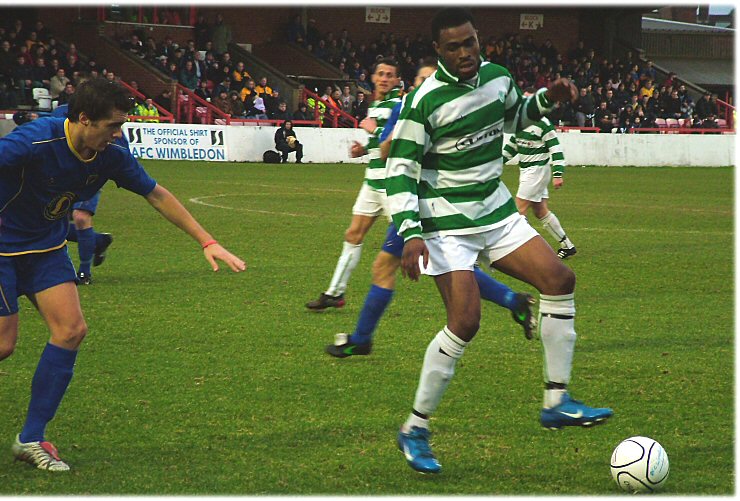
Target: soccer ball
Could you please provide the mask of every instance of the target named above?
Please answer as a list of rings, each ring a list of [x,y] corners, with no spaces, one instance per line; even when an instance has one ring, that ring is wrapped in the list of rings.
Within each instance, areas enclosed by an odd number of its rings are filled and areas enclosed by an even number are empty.
[[[615,449],[611,458],[611,470],[612,476],[621,489],[633,493],[657,491],[663,487],[669,473],[669,462],[667,454],[661,445],[656,441],[648,437],[636,436],[623,440]]]
[[[290,148],[295,148],[296,141],[297,141],[295,137],[293,136],[288,136],[286,139],[287,142]]]

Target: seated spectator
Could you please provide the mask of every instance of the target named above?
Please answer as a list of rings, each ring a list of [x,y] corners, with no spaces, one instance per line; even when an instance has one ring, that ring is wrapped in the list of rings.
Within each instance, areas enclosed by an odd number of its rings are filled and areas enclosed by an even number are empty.
[[[582,87],[575,105],[575,110],[576,120],[578,127],[593,127],[593,122],[595,107],[593,96],[586,87]]]
[[[231,92],[231,81],[229,77],[225,77],[220,83],[215,85],[211,92],[214,98],[218,96],[221,90],[226,90],[227,94]],[[240,93],[240,98],[244,95]]]
[[[206,101],[210,102],[212,98],[212,93],[208,89],[208,82],[204,79],[200,81],[198,88],[194,92],[197,96]]]
[[[255,85],[255,81],[251,78],[247,80],[247,81],[245,86],[241,89],[240,95],[242,100],[246,102],[248,97],[253,94],[256,94]]]
[[[240,98],[240,94],[236,91],[231,91],[229,94],[229,99],[231,106],[231,117],[236,118],[244,118],[246,115],[245,104]]]
[[[69,81],[65,86],[64,90],[59,94],[58,99],[58,105],[62,105],[68,103],[71,96],[75,91],[74,85]]]
[[[367,72],[363,71],[360,75],[359,79],[357,80],[356,84],[359,88],[363,89],[369,93],[372,93],[373,87],[371,83],[367,80]]]
[[[231,75],[232,83],[232,88],[237,91],[241,91],[242,89],[251,78],[250,74],[245,68],[244,62],[240,61],[236,63],[236,65]]]
[[[718,115],[718,111],[716,102],[712,102],[711,98],[711,94],[708,90],[703,96],[697,103],[695,107],[695,112],[698,116],[702,120],[706,118],[710,115]]]
[[[682,104],[676,89],[671,92],[670,98],[668,99],[665,107],[664,118],[685,118],[681,108]]]
[[[639,91],[640,98],[641,97],[646,96],[651,97],[655,90],[653,83],[653,80],[649,79],[645,80],[642,86]]]
[[[144,102],[137,105],[133,111],[133,115],[144,117],[159,117],[159,112],[153,102],[152,98],[147,98]],[[149,119],[138,119],[135,121],[142,122],[140,121],[149,122],[159,122],[159,120],[155,118]]]
[[[276,132],[274,137],[276,148],[281,154],[281,159],[282,163],[287,163],[289,153],[296,151],[296,163],[302,163],[303,151],[303,146],[297,139],[293,126],[292,121],[286,120]]]
[[[709,116],[702,120],[702,128],[719,128],[719,126],[715,116],[713,115],[709,115]]]
[[[154,102],[155,102],[162,108],[171,113],[172,101],[172,92],[170,88],[165,88],[158,96],[154,98]]]
[[[263,99],[267,95],[273,95],[273,90],[268,84],[267,77],[260,77],[259,84],[255,86],[255,90]]]
[[[222,88],[219,92],[217,97],[213,99],[213,104],[220,110],[230,116],[232,113],[232,109],[231,100],[229,97],[229,92]]]
[[[194,67],[192,61],[188,60],[183,68],[179,73],[179,77],[178,80],[180,84],[192,91],[195,90],[198,85],[198,81]]]
[[[349,85],[344,85],[340,99],[341,109],[347,113],[351,114],[354,103],[356,99],[351,93],[351,89]]]
[[[314,118],[313,114],[308,111],[306,103],[302,102],[298,104],[298,108],[293,114],[293,120],[307,120],[305,121],[313,120]]]
[[[277,88],[271,89],[272,93],[259,94],[258,92],[258,96],[262,98],[265,105],[266,113],[270,116],[276,112],[279,104],[283,100],[280,94],[280,90]]]
[[[605,101],[599,104],[601,105],[595,110],[595,126],[599,128],[601,133],[610,133],[613,126],[612,121],[612,116],[611,112],[607,109]]]
[[[43,58],[37,59],[36,64],[32,69],[31,76],[32,74],[32,84],[33,88],[43,87],[47,89],[49,88],[51,75],[49,71]]]
[[[263,119],[269,119],[266,110],[263,98],[256,94],[257,93],[253,93],[248,95],[245,101],[246,111],[246,118]]]
[[[352,114],[355,119],[359,122],[363,120],[367,116],[368,110],[368,103],[365,98],[365,92],[358,91],[356,95],[356,100],[353,105]]]
[[[65,87],[71,80],[65,76],[65,71],[63,68],[59,68],[56,72],[56,74],[50,78],[50,82],[49,89],[52,99],[56,99],[59,97],[60,93],[64,91]]]
[[[291,113],[287,109],[287,103],[284,101],[280,101],[277,106],[277,110],[273,113],[268,116],[274,120],[292,120],[293,118]]]

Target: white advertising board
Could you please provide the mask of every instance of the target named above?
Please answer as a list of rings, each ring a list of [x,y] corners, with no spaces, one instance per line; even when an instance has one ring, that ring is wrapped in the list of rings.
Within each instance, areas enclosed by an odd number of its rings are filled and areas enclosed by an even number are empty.
[[[225,127],[213,125],[177,124],[134,122],[129,122],[123,125],[123,132],[130,145],[130,150],[135,157],[143,159],[229,161],[225,136]]]

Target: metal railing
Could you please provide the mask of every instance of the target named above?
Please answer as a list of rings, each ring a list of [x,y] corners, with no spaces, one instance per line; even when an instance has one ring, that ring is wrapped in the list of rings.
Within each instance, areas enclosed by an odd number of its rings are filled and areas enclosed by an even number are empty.
[[[153,122],[151,123],[162,122],[174,123],[175,117],[167,110],[154,101],[153,103],[160,115],[155,117],[147,116],[129,115],[128,118],[130,121]],[[132,94],[143,101],[147,99],[145,95],[134,88],[124,81],[120,79],[119,83]]]
[[[198,96],[194,92],[178,83],[176,86],[176,109],[175,113],[178,123],[194,123],[194,116],[198,123],[207,124],[214,124],[216,117],[226,120],[226,124],[230,119],[230,115]]]
[[[323,126],[338,128],[358,128],[358,122],[353,116],[323,99],[317,94],[304,88],[302,91],[301,100],[307,104],[307,109],[311,109],[314,114],[314,119],[322,122]]]

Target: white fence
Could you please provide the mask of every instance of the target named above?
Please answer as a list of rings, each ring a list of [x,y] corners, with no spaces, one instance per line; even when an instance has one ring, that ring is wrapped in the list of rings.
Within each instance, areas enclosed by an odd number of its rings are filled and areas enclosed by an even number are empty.
[[[612,134],[590,133],[559,133],[567,164],[573,165],[638,166],[734,166],[736,134]],[[261,162],[265,150],[274,150],[274,135],[277,128],[270,126],[224,126],[140,123],[133,122],[124,124],[124,133],[131,144],[132,153],[143,159],[204,160],[242,162]],[[323,163],[367,163],[367,156],[355,159],[349,157],[349,150],[353,140],[366,144],[367,134],[359,129],[343,129],[296,127],[297,137],[304,147],[304,162]],[[9,128],[0,123],[0,135],[9,132]]]
[[[573,165],[642,166],[727,166],[735,164],[735,134],[702,135],[698,134],[612,134],[590,133],[560,133],[559,137],[562,144],[567,164]],[[277,128],[270,126],[213,126],[182,125],[168,127],[187,129],[183,137],[195,137],[214,142],[214,130],[224,130],[223,145],[212,147],[227,150],[225,160],[241,162],[261,162],[263,153],[267,150],[274,149],[274,135]],[[356,163],[367,162],[367,157],[351,159],[348,153],[353,140],[366,144],[367,136],[361,129],[342,129],[295,127],[296,134],[304,149],[304,162],[325,163],[351,162]],[[147,128],[152,129],[151,124],[127,123],[126,129]],[[204,159],[202,154],[191,159]],[[181,154],[179,158],[188,159]]]

